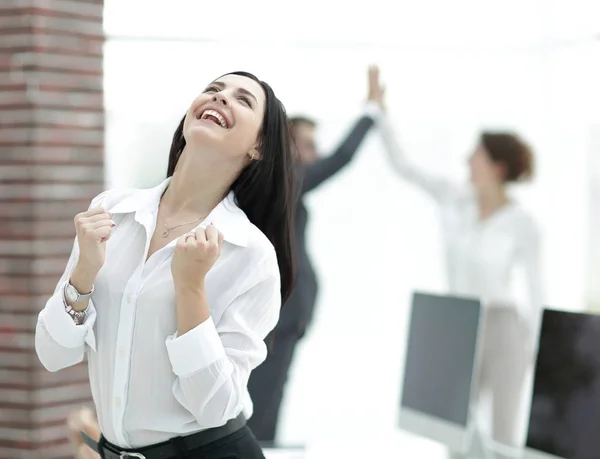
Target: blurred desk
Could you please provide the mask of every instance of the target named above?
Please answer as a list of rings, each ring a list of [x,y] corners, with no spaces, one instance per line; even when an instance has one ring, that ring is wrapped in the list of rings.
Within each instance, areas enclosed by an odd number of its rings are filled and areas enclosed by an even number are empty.
[[[276,448],[262,447],[266,459],[335,459],[339,458],[348,459],[401,458],[448,459],[448,452],[445,446],[427,439],[423,438],[401,431],[377,432],[369,433],[362,430],[355,432],[348,432],[347,436],[341,437],[332,435],[329,439],[320,438],[312,440],[303,448]]]
[[[450,459],[451,457],[447,448],[443,445],[424,438],[418,437],[408,433],[401,432],[388,435],[375,435],[364,438],[350,436],[345,439],[338,439],[330,441],[318,441],[304,448],[262,448],[266,459],[335,459],[339,458],[350,459],[395,458],[405,458]],[[467,459],[482,459],[484,455],[483,451],[475,450]],[[542,457],[529,452],[521,458],[522,453],[518,453],[516,457],[521,459]]]
[[[265,459],[307,459],[304,449],[300,448],[263,448],[263,452],[265,456]]]

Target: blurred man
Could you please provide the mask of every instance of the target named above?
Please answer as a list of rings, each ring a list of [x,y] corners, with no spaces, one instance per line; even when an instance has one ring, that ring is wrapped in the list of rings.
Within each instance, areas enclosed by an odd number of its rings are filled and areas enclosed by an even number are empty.
[[[349,133],[332,155],[320,158],[315,143],[316,121],[306,117],[292,117],[291,122],[296,151],[302,178],[302,184],[296,208],[295,246],[298,266],[298,276],[296,286],[281,311],[279,322],[267,341],[269,352],[266,360],[257,368],[251,374],[248,388],[254,405],[254,412],[248,423],[256,438],[263,443],[270,443],[274,442],[284,388],[297,343],[305,333],[312,320],[318,289],[317,279],[306,246],[306,229],[309,216],[304,201],[304,195],[317,187],[333,176],[351,161],[374,122],[373,116],[378,111],[374,101],[374,95],[369,94],[364,113],[355,123]]]

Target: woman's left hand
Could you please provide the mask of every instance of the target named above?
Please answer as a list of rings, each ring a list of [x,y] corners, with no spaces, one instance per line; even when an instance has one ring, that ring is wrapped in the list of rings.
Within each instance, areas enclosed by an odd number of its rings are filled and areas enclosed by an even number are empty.
[[[214,225],[210,224],[205,228],[199,228],[182,236],[178,239],[171,265],[171,270],[175,286],[188,289],[202,289],[204,285],[204,278],[219,257],[223,238],[222,234],[216,229]]]

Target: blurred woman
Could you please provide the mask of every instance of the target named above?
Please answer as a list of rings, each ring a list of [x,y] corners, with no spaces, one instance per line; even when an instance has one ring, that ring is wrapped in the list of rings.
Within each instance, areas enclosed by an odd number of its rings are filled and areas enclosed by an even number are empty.
[[[374,67],[370,69],[370,87],[379,102],[380,112],[377,123],[388,156],[394,169],[400,177],[418,187],[430,196],[439,209],[445,248],[446,268],[450,292],[455,295],[481,298],[484,307],[483,318],[481,365],[478,383],[478,395],[492,395],[492,431],[493,443],[500,447],[519,447],[519,415],[523,405],[524,379],[533,362],[533,354],[542,304],[540,249],[540,234],[532,216],[509,195],[508,185],[531,180],[534,170],[534,160],[532,150],[518,135],[507,132],[481,132],[477,146],[469,157],[470,184],[466,187],[460,186],[443,177],[432,175],[416,166],[406,156],[386,115],[383,102],[384,92],[379,80],[379,70]],[[513,287],[519,281],[526,286],[526,298],[518,298]]]

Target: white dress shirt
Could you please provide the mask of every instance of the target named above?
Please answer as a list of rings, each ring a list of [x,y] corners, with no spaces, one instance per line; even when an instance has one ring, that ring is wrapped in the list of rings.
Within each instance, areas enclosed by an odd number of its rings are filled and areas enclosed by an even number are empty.
[[[405,157],[388,117],[383,113],[378,113],[377,121],[385,148],[396,170],[407,180],[415,184],[428,193],[439,206],[444,240],[449,288],[451,293],[462,296],[471,296],[479,298],[484,306],[515,308],[531,333],[530,340],[534,337],[538,327],[542,305],[542,292],[540,250],[540,235],[534,219],[522,208],[514,202],[510,202],[489,217],[483,220],[479,218],[476,199],[472,189],[458,186],[442,178],[432,176],[411,164]]]
[[[107,244],[106,262],[97,277],[87,317],[83,325],[76,325],[64,308],[63,288],[78,260],[78,245],[76,240],[65,272],[59,282],[55,292],[39,315],[35,340],[36,351],[43,365],[52,372],[79,363],[87,353],[91,387],[101,430],[108,441],[125,448],[141,447],[224,424],[242,411],[247,418],[252,414],[252,404],[246,388],[250,372],[266,358],[265,336],[276,326],[281,305],[279,269],[274,248],[265,236],[237,206],[232,192],[213,210],[200,226],[204,227],[211,222],[223,233],[224,241],[219,258],[206,277],[206,294],[212,317],[183,335],[178,337],[171,263],[176,241],[170,243],[146,260],[150,242],[155,229],[160,198],[169,183],[168,179],[153,189],[104,192],[92,201],[91,207],[101,205],[112,214],[116,225]]]

